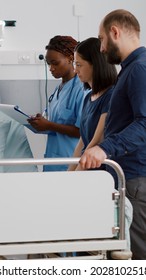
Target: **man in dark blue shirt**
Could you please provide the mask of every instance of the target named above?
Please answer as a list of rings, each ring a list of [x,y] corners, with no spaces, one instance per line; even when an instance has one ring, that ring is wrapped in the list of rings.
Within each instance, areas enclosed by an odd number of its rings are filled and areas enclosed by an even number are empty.
[[[85,151],[80,161],[81,167],[86,169],[99,167],[106,158],[110,158],[120,164],[124,172],[126,180],[126,184],[127,196],[130,200],[133,206],[133,222],[130,230],[131,238],[131,248],[133,255],[133,259],[146,259],[146,47],[140,47],[140,26],[138,21],[130,12],[123,10],[115,10],[108,14],[101,23],[99,29],[99,37],[101,41],[101,51],[107,54],[108,62],[112,64],[121,64],[121,69],[112,95],[111,104],[107,118],[105,130],[105,138],[100,145],[96,146]]]

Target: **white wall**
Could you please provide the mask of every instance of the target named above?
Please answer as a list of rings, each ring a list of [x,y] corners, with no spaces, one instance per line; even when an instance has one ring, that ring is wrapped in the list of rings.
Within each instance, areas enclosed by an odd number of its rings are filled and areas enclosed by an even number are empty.
[[[121,8],[130,10],[138,19],[141,25],[141,41],[143,45],[146,45],[145,27],[146,25],[145,8],[145,0],[124,0],[120,1],[114,0],[49,0],[24,0],[26,1],[18,0],[0,0],[0,19],[11,20],[16,20],[16,27],[5,27],[4,41],[2,47],[0,47],[0,70],[1,72],[0,79],[44,79],[44,67],[36,62],[35,56],[40,52],[45,52],[45,47],[48,43],[51,37],[58,34],[66,35],[70,35],[74,37],[78,40],[82,40],[88,37],[98,35],[98,27],[101,20],[108,12],[114,9]],[[20,63],[21,56],[26,58],[28,54],[30,60],[25,64]],[[82,16],[74,16],[74,6],[76,9],[76,13]],[[49,73],[49,79],[52,79],[51,75]]]
[[[0,0],[0,19],[5,19],[9,20],[13,19],[17,21],[15,28],[9,27],[5,28],[5,40],[3,46],[3,50],[44,50],[45,45],[46,45],[51,37],[57,34],[61,34],[74,36],[77,39],[81,40],[87,37],[93,36],[97,36],[99,23],[105,14],[114,9],[121,8],[127,9],[134,13],[140,22],[142,29],[142,40],[144,44],[146,43],[144,35],[145,27],[145,0],[124,0],[120,1],[114,0],[53,0],[24,0],[26,1],[18,0]],[[78,17],[74,16],[73,9],[74,5],[80,8],[82,16]]]
[[[64,35],[70,35],[79,41],[92,36],[98,36],[98,27],[101,20],[106,14],[112,10],[119,8],[129,9],[139,20],[141,27],[141,44],[146,46],[145,25],[146,27],[145,4],[145,0],[121,0],[65,0],[0,0],[0,20],[16,20],[16,27],[5,27],[4,38],[3,44],[0,48],[0,98],[2,103],[18,104],[19,105],[30,114],[37,111],[41,111],[45,103],[45,94],[44,89],[45,85],[45,72],[44,63],[37,60],[37,58],[39,53],[45,53],[45,47],[48,43],[51,37],[59,34]],[[40,157],[43,153],[45,145],[43,137],[42,142],[38,136],[29,133],[30,142],[34,149],[36,156]],[[55,85],[59,81],[54,80],[48,70],[48,92],[51,93]]]

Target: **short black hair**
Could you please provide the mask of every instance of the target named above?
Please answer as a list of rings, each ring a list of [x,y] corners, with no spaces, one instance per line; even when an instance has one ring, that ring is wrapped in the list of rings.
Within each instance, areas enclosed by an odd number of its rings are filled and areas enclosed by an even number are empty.
[[[75,46],[79,43],[74,39],[74,38],[70,36],[65,36],[57,35],[50,39],[50,40],[47,46],[46,45],[46,50],[54,50],[61,53],[66,56],[69,57],[71,57],[73,60]]]

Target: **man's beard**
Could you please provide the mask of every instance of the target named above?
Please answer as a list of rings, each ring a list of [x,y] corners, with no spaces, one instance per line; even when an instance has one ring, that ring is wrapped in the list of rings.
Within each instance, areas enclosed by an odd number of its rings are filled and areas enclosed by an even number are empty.
[[[108,37],[107,50],[106,54],[108,62],[111,64],[120,64],[121,62],[121,57],[119,52],[119,48],[113,43],[110,37]]]

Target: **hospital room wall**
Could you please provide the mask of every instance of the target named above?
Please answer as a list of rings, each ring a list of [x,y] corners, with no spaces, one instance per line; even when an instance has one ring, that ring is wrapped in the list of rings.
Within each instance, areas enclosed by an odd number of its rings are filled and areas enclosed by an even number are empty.
[[[71,35],[79,41],[92,36],[97,37],[99,24],[104,15],[114,9],[121,8],[128,9],[137,16],[141,26],[141,44],[146,46],[145,25],[146,27],[145,6],[145,1],[141,0],[125,0],[121,1],[113,0],[54,0],[27,0],[23,1],[17,0],[0,0],[1,7],[0,10],[0,20],[16,20],[16,27],[4,27],[4,39],[0,47],[0,103],[16,104],[20,105],[24,110],[30,114],[34,114],[42,111],[45,106],[46,69],[43,61],[39,61],[38,56],[40,53],[45,54],[45,47],[48,43],[50,38],[57,34],[66,35]],[[46,138],[39,136],[27,131],[28,136],[34,151],[35,156],[40,157],[44,150]],[[55,86],[59,81],[54,79],[51,75],[49,71],[47,71],[48,84],[47,82],[48,95],[52,92]],[[40,147],[38,154],[38,143]]]

